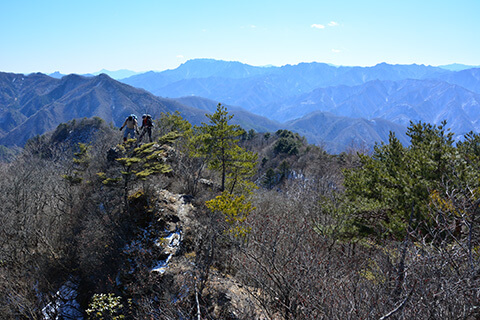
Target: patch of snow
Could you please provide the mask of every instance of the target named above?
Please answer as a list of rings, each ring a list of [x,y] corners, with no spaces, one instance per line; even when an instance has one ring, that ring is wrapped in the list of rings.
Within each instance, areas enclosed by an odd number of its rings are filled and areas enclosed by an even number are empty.
[[[46,306],[41,310],[45,320],[79,320],[83,319],[82,310],[78,302],[76,301],[78,285],[72,281],[69,280],[62,286],[52,298],[52,301]]]
[[[208,180],[203,178],[200,178],[198,182],[205,185],[209,186],[213,186],[213,184],[214,184],[212,180]]]
[[[176,231],[171,233],[166,237],[162,238],[155,241],[155,245],[162,247],[166,242],[166,246],[164,249],[166,252],[171,253],[175,253],[178,249],[180,245],[181,239],[181,233],[180,231]]]
[[[155,267],[153,267],[151,271],[158,272],[162,274],[165,272],[168,267],[168,264],[174,254],[179,250],[181,242],[181,231],[176,231],[171,233],[166,237],[162,238],[155,241],[155,245],[163,248],[165,253],[169,253],[167,259],[159,261]]]
[[[168,264],[172,256],[172,254],[170,254],[167,259],[163,261],[159,261],[157,264],[151,271],[158,272],[162,274],[165,272],[168,267]]]

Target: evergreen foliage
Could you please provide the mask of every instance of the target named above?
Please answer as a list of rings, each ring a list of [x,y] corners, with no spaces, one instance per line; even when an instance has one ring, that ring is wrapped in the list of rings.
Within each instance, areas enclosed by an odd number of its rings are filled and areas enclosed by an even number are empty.
[[[90,157],[88,153],[89,146],[80,142],[78,145],[79,151],[74,154],[73,163],[75,167],[74,172],[70,175],[66,174],[62,176],[66,180],[72,185],[78,184],[83,181],[83,176],[82,178],[83,173],[89,165]]]
[[[350,231],[359,235],[373,234],[380,237],[391,236],[402,238],[406,231],[413,211],[411,229],[421,228],[426,229],[432,223],[430,215],[432,195],[448,194],[447,186],[452,184],[467,183],[470,187],[478,188],[480,174],[471,165],[478,165],[478,161],[471,161],[468,165],[464,159],[475,159],[474,154],[470,155],[471,150],[476,147],[469,142],[476,138],[472,135],[468,136],[465,142],[455,147],[452,133],[447,130],[445,122],[438,126],[422,123],[411,123],[407,133],[411,140],[411,146],[403,147],[393,133],[390,134],[389,143],[375,146],[372,156],[360,155],[361,167],[345,170],[345,194],[347,203],[342,208],[350,208],[346,214],[351,227]]]
[[[221,213],[228,226],[227,232],[237,238],[244,238],[250,230],[245,225],[245,221],[250,213],[255,209],[252,204],[249,198],[252,192],[256,187],[254,183],[249,180],[255,175],[257,168],[257,154],[246,150],[239,146],[240,137],[246,132],[236,125],[229,125],[228,122],[232,119],[233,115],[229,115],[225,107],[218,103],[216,112],[212,115],[206,115],[210,120],[210,124],[203,123],[201,127],[196,127],[198,134],[197,138],[201,141],[200,147],[196,155],[206,159],[210,169],[220,171],[221,177],[221,188],[222,194],[206,202],[206,207],[214,213]],[[250,134],[252,139],[254,134]]]
[[[121,297],[110,293],[111,294],[93,294],[89,307],[86,312],[90,320],[119,320],[127,318],[123,314],[126,308],[121,302]],[[131,301],[128,302],[131,304]]]
[[[274,169],[270,168],[266,171],[262,181],[263,186],[268,189],[272,189],[276,182],[276,174]]]
[[[228,225],[228,228],[226,232],[232,235],[236,238],[245,238],[250,231],[250,228],[245,223],[245,222],[249,215],[255,208],[250,201],[248,201],[245,195],[234,195],[225,191],[222,194],[213,199],[206,202],[207,208],[213,212],[221,213]]]
[[[121,170],[117,173],[120,173],[124,182],[123,186],[124,190],[124,201],[125,209],[128,209],[128,195],[131,183],[134,179],[145,180],[151,176],[161,174],[167,174],[172,171],[171,167],[166,162],[166,150],[155,143],[147,143],[136,147],[137,143],[135,139],[128,139],[124,145],[118,145],[117,148],[120,152],[121,156],[114,160],[121,165]],[[100,171],[97,175],[104,185],[114,185],[120,181],[120,177],[116,176],[112,177]],[[159,141],[168,142],[173,142],[178,136],[175,134],[168,134],[158,139]]]
[[[299,135],[287,130],[278,130],[276,133],[277,136],[280,137],[275,144],[274,149],[275,153],[284,153],[290,155],[297,155],[301,146],[301,142],[302,140]]]
[[[241,182],[254,175],[257,155],[247,151],[240,147],[238,143],[242,134],[242,129],[237,125],[231,125],[227,123],[233,118],[233,115],[229,115],[227,109],[219,103],[216,112],[211,115],[207,115],[210,121],[209,124],[204,123],[200,126],[195,128],[199,134],[195,137],[201,142],[197,151],[196,156],[206,158],[209,169],[220,171],[221,177],[221,184],[220,189],[224,191],[229,177],[230,189],[230,193]]]

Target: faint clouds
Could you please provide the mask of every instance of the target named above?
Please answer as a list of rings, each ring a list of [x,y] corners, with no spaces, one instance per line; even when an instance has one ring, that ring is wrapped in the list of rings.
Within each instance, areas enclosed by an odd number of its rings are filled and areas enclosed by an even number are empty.
[[[339,53],[342,51],[338,49],[332,49],[330,50],[334,53]]]
[[[336,21],[332,21],[330,22],[326,25],[320,24],[313,24],[312,23],[311,28],[320,29],[324,29],[328,26],[329,27],[335,27],[339,26],[339,23],[335,22]]]

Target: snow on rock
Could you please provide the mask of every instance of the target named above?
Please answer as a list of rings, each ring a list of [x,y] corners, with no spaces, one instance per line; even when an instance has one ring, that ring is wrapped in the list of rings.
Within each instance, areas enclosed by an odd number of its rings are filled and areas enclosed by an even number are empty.
[[[164,273],[168,267],[168,264],[173,255],[179,251],[181,242],[181,231],[171,232],[167,237],[161,238],[156,240],[155,245],[163,249],[164,254],[165,252],[168,256],[165,260],[159,261],[155,267],[151,270],[157,272]]]
[[[155,267],[150,271],[154,272],[158,272],[161,274],[163,274],[166,270],[168,268],[168,264],[172,256],[173,255],[169,255],[167,259],[163,261],[159,261]]]
[[[69,280],[60,288],[52,298],[52,301],[48,304],[42,310],[43,315],[45,320],[82,320],[83,316],[81,310],[82,310],[79,304],[76,300],[78,293],[78,284],[73,281]]]
[[[185,196],[171,193],[166,190],[159,191],[159,197],[166,206],[162,209],[164,214],[160,216],[159,220],[165,220],[166,217],[170,217],[169,221],[164,221],[166,227],[165,231],[165,236],[159,238],[155,241],[155,245],[161,249],[166,258],[157,262],[151,270],[153,272],[165,273],[165,272],[172,257],[177,254],[180,249],[182,238],[182,228],[184,223],[189,220],[189,215],[193,208],[193,206],[185,201]]]
[[[155,243],[156,246],[163,248],[164,252],[171,254],[175,254],[179,249],[181,240],[181,231],[171,232],[168,236],[158,239]]]

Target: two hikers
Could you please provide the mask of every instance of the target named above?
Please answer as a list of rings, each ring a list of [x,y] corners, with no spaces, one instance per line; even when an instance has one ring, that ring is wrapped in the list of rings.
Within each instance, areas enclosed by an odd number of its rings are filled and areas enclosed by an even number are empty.
[[[136,115],[130,114],[126,119],[123,125],[120,128],[120,132],[125,126],[126,128],[123,139],[125,143],[126,142],[129,134],[131,139],[135,139],[135,133],[139,134],[137,119]],[[154,125],[152,117],[148,114],[144,114],[142,117],[142,123],[140,128],[142,131],[138,139],[139,143],[145,134],[147,134],[150,142],[152,142],[152,129]]]
[[[126,142],[129,134],[132,139],[136,138],[135,137],[135,133],[139,134],[138,133],[138,124],[136,119],[137,119],[136,115],[132,114],[131,113],[126,119],[124,123],[120,128],[120,132],[125,126],[126,128],[126,129],[124,133],[124,139],[123,137],[124,142]]]
[[[139,141],[141,141],[144,135],[147,134],[148,134],[149,140],[149,142],[152,142],[152,129],[154,125],[151,115],[147,114],[144,114],[142,117],[142,124],[140,128],[142,131],[139,137]]]

